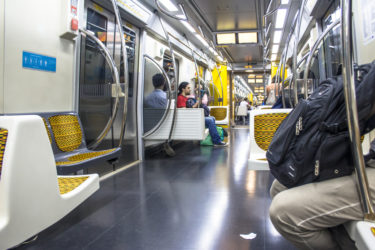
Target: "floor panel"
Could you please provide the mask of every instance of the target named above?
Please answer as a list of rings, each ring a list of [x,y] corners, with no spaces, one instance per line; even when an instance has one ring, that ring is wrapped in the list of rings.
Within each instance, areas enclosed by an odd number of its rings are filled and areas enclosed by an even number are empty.
[[[248,128],[232,130],[229,148],[204,147],[194,143],[185,143],[177,147],[175,158],[166,158],[161,155],[151,157],[139,164],[101,182],[100,190],[63,219],[40,234],[38,240],[28,245],[22,246],[17,249],[108,249],[207,250],[212,249],[216,250],[269,249],[295,249],[277,233],[268,217],[268,210],[270,203],[269,188],[273,180],[268,171],[258,171],[248,170],[249,138]],[[254,233],[258,236],[251,240],[242,239],[239,234]]]

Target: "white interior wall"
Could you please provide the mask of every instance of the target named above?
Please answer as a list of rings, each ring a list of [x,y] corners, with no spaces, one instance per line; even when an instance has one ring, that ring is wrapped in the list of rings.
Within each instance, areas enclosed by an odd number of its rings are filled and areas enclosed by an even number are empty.
[[[74,70],[73,66],[74,54],[74,43],[60,38],[62,11],[69,11],[62,8],[61,0],[5,0],[5,18],[4,81],[4,92],[0,93],[4,103],[3,112],[8,113],[28,113],[35,112],[68,111],[73,110],[73,96]],[[22,55],[23,51],[44,55],[56,58],[56,72],[49,72],[24,68],[22,66]]]

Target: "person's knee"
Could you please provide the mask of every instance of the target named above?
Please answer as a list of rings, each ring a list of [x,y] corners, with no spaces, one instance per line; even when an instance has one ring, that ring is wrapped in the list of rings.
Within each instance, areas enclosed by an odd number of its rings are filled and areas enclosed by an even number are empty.
[[[294,210],[295,209],[293,209],[296,204],[289,199],[286,199],[284,194],[280,193],[273,198],[269,211],[269,215],[272,222],[275,227],[281,234],[289,228],[290,228],[291,224],[293,223],[291,217]]]

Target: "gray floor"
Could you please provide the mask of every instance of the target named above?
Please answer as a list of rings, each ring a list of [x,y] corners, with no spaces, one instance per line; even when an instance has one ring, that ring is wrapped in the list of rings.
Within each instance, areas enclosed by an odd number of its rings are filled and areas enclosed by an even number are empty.
[[[16,249],[112,249],[203,250],[270,249],[295,249],[275,231],[268,217],[268,209],[270,202],[268,190],[273,180],[268,171],[248,171],[247,164],[249,149],[248,129],[233,129],[230,139],[230,147],[224,148],[203,147],[192,143],[186,143],[176,149],[177,155],[173,158],[167,158],[161,155],[152,157],[140,164],[102,182],[100,190],[59,222],[41,233],[35,242]],[[251,240],[242,239],[239,234],[255,233],[256,237]]]

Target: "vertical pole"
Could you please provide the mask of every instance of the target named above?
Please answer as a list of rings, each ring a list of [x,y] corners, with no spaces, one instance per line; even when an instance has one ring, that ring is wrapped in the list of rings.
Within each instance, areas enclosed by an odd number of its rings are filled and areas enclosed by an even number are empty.
[[[357,182],[360,195],[362,202],[364,213],[364,219],[367,220],[375,221],[375,217],[369,193],[368,182],[360,139],[359,123],[355,91],[353,63],[352,24],[352,0],[341,0],[341,14],[342,18],[341,33],[341,42],[342,44],[341,57],[343,64],[343,80],[348,126],[354,159],[355,168],[357,177]]]

